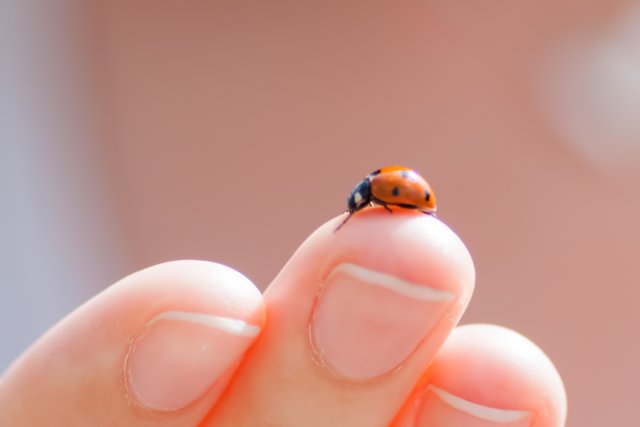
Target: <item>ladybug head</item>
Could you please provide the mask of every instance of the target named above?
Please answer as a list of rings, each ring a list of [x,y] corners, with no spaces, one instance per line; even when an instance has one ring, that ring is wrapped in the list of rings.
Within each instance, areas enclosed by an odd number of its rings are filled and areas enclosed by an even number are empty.
[[[360,210],[371,202],[371,198],[370,183],[369,179],[364,179],[354,188],[350,195],[348,199],[348,212],[354,212]]]

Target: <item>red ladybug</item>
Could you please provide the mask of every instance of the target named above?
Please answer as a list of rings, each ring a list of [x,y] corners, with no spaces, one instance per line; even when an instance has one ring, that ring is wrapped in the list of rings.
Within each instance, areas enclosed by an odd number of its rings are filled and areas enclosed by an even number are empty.
[[[427,214],[436,214],[436,199],[430,185],[417,173],[412,169],[400,166],[390,166],[374,171],[363,179],[353,190],[348,199],[348,215],[336,230],[340,229],[351,217],[354,213],[371,204],[381,205],[391,213],[389,205],[418,210]]]

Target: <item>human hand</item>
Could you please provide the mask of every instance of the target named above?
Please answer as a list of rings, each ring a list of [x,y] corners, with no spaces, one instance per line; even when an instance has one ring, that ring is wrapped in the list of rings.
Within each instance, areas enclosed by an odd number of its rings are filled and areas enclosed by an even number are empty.
[[[567,401],[559,375],[542,351],[524,337],[503,327],[487,325],[456,326],[471,297],[475,276],[470,255],[455,234],[436,218],[411,211],[396,211],[391,216],[381,208],[362,211],[339,232],[333,232],[343,218],[335,218],[310,235],[263,294],[243,276],[227,267],[202,261],[177,261],[151,267],[121,280],[76,310],[41,338],[0,377],[0,426],[31,426],[270,426],[521,427],[563,427]]]

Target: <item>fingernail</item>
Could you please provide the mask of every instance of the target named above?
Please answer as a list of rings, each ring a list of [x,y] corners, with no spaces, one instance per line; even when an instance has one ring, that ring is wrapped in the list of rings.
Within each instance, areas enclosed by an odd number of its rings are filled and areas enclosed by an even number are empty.
[[[207,314],[176,311],[168,311],[160,314],[147,323],[132,345],[126,361],[127,386],[133,397],[142,405],[150,408],[167,411],[176,410],[187,406],[201,396],[238,362],[260,331],[259,327],[240,320]]]
[[[521,410],[494,408],[478,404],[454,395],[440,388],[431,385],[427,389],[416,423],[416,427],[427,427],[445,425],[459,425],[467,427],[526,427],[531,425],[532,412]]]
[[[409,282],[395,276],[348,263],[342,263],[335,267],[328,276],[315,306],[310,327],[312,345],[319,359],[336,374],[354,380],[365,380],[379,376],[396,368],[414,351],[422,340],[426,337],[454,300],[455,293],[445,290],[432,288],[425,284]]]

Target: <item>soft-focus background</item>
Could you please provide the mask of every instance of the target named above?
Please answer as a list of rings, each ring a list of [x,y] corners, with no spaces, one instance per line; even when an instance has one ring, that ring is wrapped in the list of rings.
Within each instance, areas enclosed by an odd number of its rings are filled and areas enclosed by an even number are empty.
[[[0,4],[0,371],[35,338],[76,306],[122,276],[151,264],[178,258],[212,259],[232,265],[264,288],[301,241],[321,223],[342,211],[351,187],[370,171],[386,164],[405,164],[419,170],[437,190],[440,217],[458,232],[473,253],[477,270],[477,291],[463,322],[493,322],[519,330],[543,347],[561,371],[569,394],[569,427],[637,425],[640,342],[638,337],[640,284],[640,1],[620,0],[465,1],[431,0],[416,2],[344,1],[201,1],[167,2],[25,0]]]

